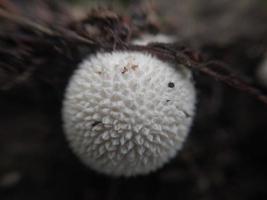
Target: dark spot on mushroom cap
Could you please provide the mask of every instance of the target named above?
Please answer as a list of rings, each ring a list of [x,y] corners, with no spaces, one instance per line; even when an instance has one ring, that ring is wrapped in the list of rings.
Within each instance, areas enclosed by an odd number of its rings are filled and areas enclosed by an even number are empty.
[[[171,100],[166,100],[166,102],[169,102]]]
[[[191,117],[191,116],[188,112],[184,111],[182,111],[185,115],[187,118]]]
[[[134,70],[139,67],[137,66],[139,65],[132,65],[131,69],[132,68]]]
[[[127,72],[129,70],[125,67],[124,67],[122,72],[121,73],[123,74]]]
[[[100,121],[96,121],[92,124],[92,128],[93,127],[101,123]]]
[[[173,82],[169,82],[168,85],[168,87],[173,88],[175,87],[175,84]]]

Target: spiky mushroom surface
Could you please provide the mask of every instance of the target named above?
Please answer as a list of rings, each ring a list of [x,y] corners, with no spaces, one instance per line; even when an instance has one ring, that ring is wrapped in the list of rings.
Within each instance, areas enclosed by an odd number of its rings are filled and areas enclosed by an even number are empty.
[[[65,133],[72,149],[85,164],[99,172],[116,176],[129,176],[148,173],[159,168],[176,155],[177,151],[182,147],[190,128],[194,114],[195,102],[195,90],[190,71],[182,66],[174,66],[148,54],[124,51],[126,52],[99,53],[89,57],[82,62],[71,78],[65,93],[62,113]]]

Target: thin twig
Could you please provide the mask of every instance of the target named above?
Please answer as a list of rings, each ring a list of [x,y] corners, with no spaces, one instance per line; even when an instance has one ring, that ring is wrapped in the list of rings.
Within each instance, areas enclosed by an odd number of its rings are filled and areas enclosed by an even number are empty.
[[[101,49],[105,51],[122,50],[138,51],[147,52],[153,54],[161,59],[169,62],[173,62],[177,64],[181,64],[191,69],[199,71],[220,81],[232,87],[245,92],[256,97],[258,99],[266,104],[267,104],[267,96],[263,94],[260,90],[240,78],[228,68],[214,61],[204,62],[196,60],[191,56],[181,49],[159,43],[145,46],[133,45],[128,44],[123,42],[120,38],[119,33],[120,35],[120,30],[112,30],[117,28],[115,27],[110,27],[110,32],[115,40],[115,42],[111,44],[104,41],[101,43],[80,35],[76,32],[62,27],[58,27],[57,30],[52,30],[49,28],[41,25],[37,23],[31,21],[26,18],[17,15],[13,13],[10,13],[0,7],[0,17],[3,17],[20,25],[27,26],[48,36],[50,36],[64,39],[68,41],[72,41],[88,45],[94,45],[97,49]],[[213,69],[210,67],[216,67]]]

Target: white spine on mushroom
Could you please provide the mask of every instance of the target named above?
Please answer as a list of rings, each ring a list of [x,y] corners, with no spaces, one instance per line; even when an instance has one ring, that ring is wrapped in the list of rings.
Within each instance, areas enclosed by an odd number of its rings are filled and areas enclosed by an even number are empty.
[[[260,65],[258,69],[257,70],[256,75],[258,80],[263,86],[267,87],[267,54],[265,58],[263,61]]]
[[[154,57],[148,54],[133,52],[114,52],[112,53],[99,53],[88,58],[80,64],[72,77],[66,90],[63,106],[63,115],[64,129],[68,140],[73,150],[81,159],[85,163],[92,168],[103,173],[119,176],[119,175],[128,176],[147,173],[155,170],[172,158],[181,147],[189,131],[194,114],[195,100],[195,89],[191,79],[191,72],[182,66],[175,66],[165,63]]]
[[[163,34],[158,34],[154,35],[150,34],[143,34],[140,38],[134,39],[132,42],[132,44],[139,45],[146,45],[150,43],[156,42],[161,43],[172,43],[176,41],[176,39],[172,36],[167,35]]]

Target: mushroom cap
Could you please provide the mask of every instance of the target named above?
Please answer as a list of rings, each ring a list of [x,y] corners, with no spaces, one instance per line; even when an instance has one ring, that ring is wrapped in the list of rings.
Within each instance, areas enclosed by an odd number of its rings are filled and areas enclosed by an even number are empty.
[[[159,33],[159,34],[154,35],[150,34],[144,34],[139,38],[134,39],[132,42],[132,44],[139,45],[148,45],[150,43],[174,43],[176,40],[174,36],[167,35]]]
[[[116,51],[110,53],[99,53],[89,57],[82,62],[72,76],[66,89],[62,112],[64,130],[71,147],[76,154],[85,164],[99,172],[116,176],[129,176],[141,174],[146,174],[159,168],[165,163],[175,156],[177,152],[182,146],[190,129],[195,110],[195,90],[190,71],[182,66],[176,66],[162,61],[152,55],[138,52]]]

